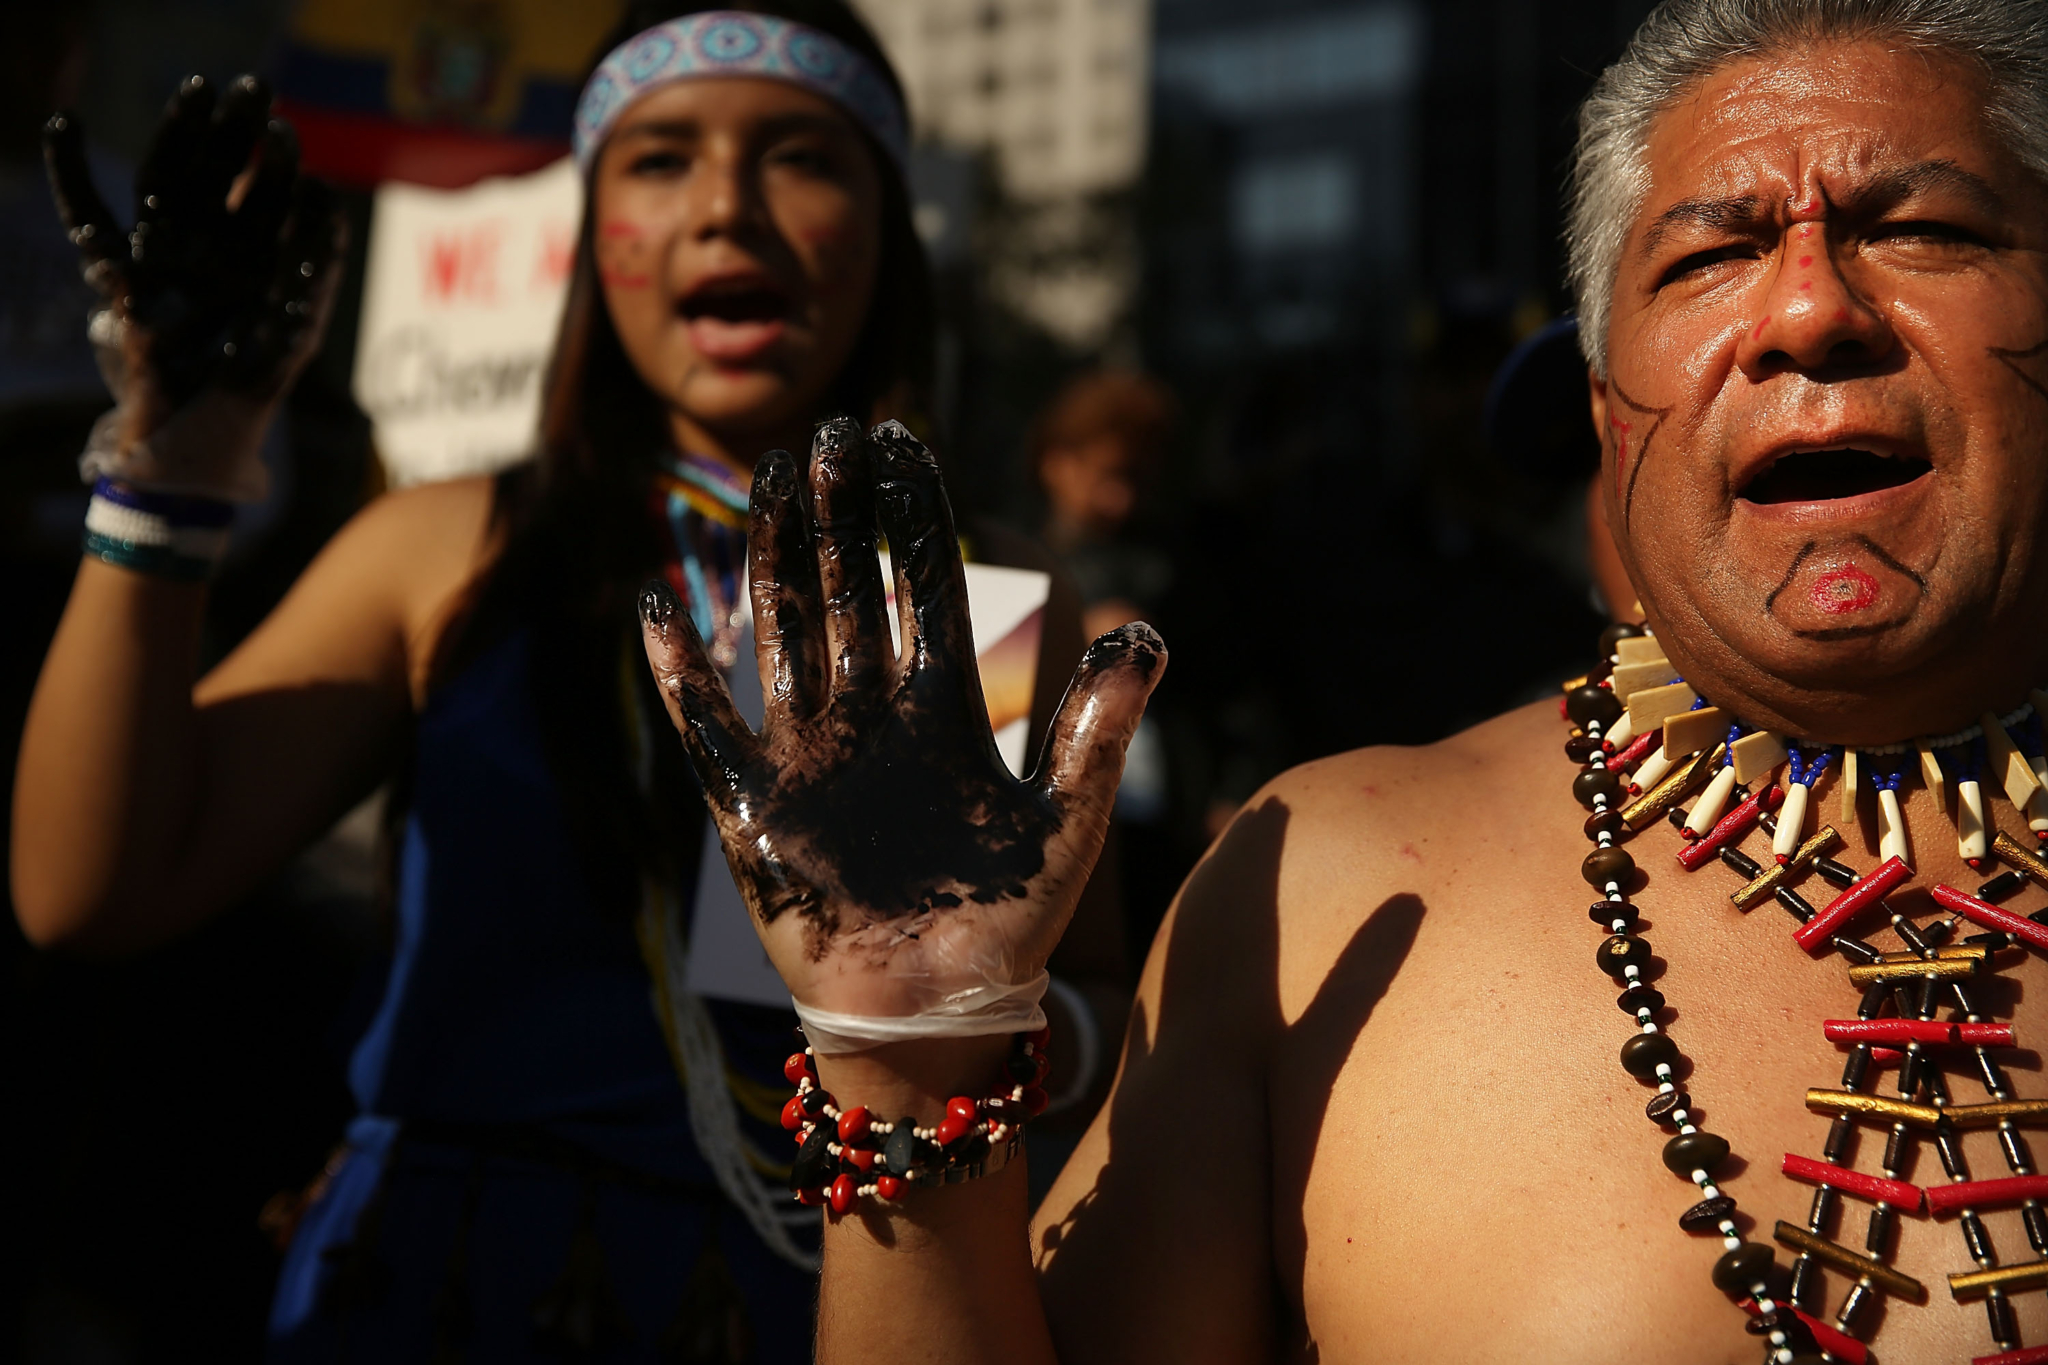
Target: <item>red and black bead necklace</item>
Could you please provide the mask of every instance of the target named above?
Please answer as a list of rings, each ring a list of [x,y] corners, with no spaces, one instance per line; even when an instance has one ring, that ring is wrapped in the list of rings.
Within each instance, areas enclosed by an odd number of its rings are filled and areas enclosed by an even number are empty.
[[[2048,860],[2002,833],[1991,847],[2011,867],[1969,895],[1943,885],[1929,891],[1946,916],[1917,926],[1883,901],[1913,875],[1896,855],[1862,876],[1832,857],[1841,836],[1827,825],[1765,868],[1738,847],[1754,828],[1774,836],[1782,789],[1767,781],[1748,791],[1726,776],[1741,726],[1723,748],[1710,745],[1675,760],[1658,754],[1657,731],[1638,735],[1619,752],[1605,739],[1624,711],[1606,679],[1610,662],[1568,686],[1563,708],[1576,729],[1565,750],[1582,767],[1573,784],[1594,848],[1581,865],[1584,878],[1602,895],[1589,914],[1608,934],[1596,954],[1599,966],[1623,987],[1617,1003],[1639,1026],[1620,1051],[1623,1068],[1658,1089],[1645,1108],[1651,1121],[1675,1129],[1662,1154],[1669,1170],[1698,1187],[1699,1198],[1679,1216],[1684,1231],[1720,1234],[1724,1250],[1712,1269],[1713,1284],[1745,1301],[1769,1362],[1839,1361],[1863,1365],[1872,1303],[1881,1294],[1923,1302],[1926,1288],[1888,1264],[1899,1214],[1956,1214],[1975,1269],[1947,1276],[1954,1298],[1984,1300],[1996,1353],[1974,1357],[1974,1365],[2048,1365],[2048,1346],[2020,1347],[2009,1295],[2048,1284],[2048,1176],[2038,1175],[2018,1124],[2048,1118],[2048,1100],[2017,1100],[1992,1050],[2013,1046],[2013,1028],[1980,1014],[1996,956],[2020,945],[2048,952],[2048,908],[2024,918],[1998,907],[2034,879],[2048,887]],[[1773,1239],[1795,1254],[1788,1277],[1768,1244],[1744,1240],[1734,1221],[1735,1203],[1713,1180],[1730,1147],[1692,1122],[1691,1099],[1674,1081],[1680,1050],[1656,1022],[1666,1003],[1647,977],[1652,954],[1626,890],[1636,877],[1636,861],[1618,844],[1667,815],[1689,838],[1678,858],[1688,871],[1718,860],[1745,880],[1730,898],[1741,911],[1772,898],[1800,922],[1793,939],[1809,952],[1840,954],[1862,996],[1854,1019],[1825,1021],[1824,1036],[1850,1046],[1840,1090],[1808,1090],[1807,1108],[1832,1118],[1820,1161],[1787,1152],[1782,1172],[1817,1185],[1806,1225],[1779,1221]],[[2017,1205],[2035,1260],[2000,1266],[1978,1210]],[[1955,1133],[1970,1126],[1996,1128],[2010,1177],[1972,1180]],[[1859,1121],[1887,1129],[1882,1178],[1844,1165]],[[1864,1253],[1829,1236],[1844,1194],[1872,1202]],[[1962,1052],[1990,1100],[1962,1106],[1951,1102],[1941,1059]],[[1922,1137],[1931,1140],[1950,1184],[1924,1191],[1900,1178]],[[1711,779],[1735,805],[1702,830],[1678,806]],[[1843,931],[1873,907],[1884,910],[1901,947],[1887,952]],[[1852,1282],[1831,1323],[1821,1316],[1822,1265],[1847,1273]],[[1897,1099],[1862,1089],[1875,1069],[1897,1065]],[[1840,893],[1816,909],[1795,887],[1815,875]],[[1612,627],[1602,641],[1604,658],[1637,627]],[[1627,782],[1628,769],[1662,775],[1647,792]],[[1965,920],[1987,931],[1949,943]],[[1810,784],[1824,757],[1804,773]]]

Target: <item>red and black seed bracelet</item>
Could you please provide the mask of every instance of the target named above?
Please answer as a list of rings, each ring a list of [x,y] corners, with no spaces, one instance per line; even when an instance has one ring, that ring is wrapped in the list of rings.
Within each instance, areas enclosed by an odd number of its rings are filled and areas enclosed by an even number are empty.
[[[835,1216],[847,1213],[863,1198],[897,1199],[907,1188],[959,1183],[994,1173],[1020,1154],[1024,1124],[1046,1108],[1049,1028],[1014,1035],[1012,1052],[1004,1065],[1010,1083],[1007,1089],[981,1099],[956,1095],[947,1101],[946,1117],[931,1127],[919,1126],[911,1115],[892,1122],[878,1119],[863,1105],[841,1111],[832,1095],[820,1088],[811,1049],[792,1054],[785,1063],[785,1076],[797,1086],[797,1094],[785,1105],[780,1119],[800,1146],[790,1174],[790,1187],[799,1201],[809,1205],[828,1204]]]

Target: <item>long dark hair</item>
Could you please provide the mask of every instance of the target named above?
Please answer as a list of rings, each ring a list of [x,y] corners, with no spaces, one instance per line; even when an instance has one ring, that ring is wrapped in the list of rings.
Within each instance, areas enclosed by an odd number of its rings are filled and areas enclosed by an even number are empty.
[[[694,869],[701,821],[692,777],[665,732],[652,736],[654,801],[641,799],[629,754],[629,705],[667,725],[639,655],[633,605],[640,585],[659,570],[671,548],[649,505],[649,475],[671,440],[661,401],[635,371],[613,326],[596,274],[593,192],[587,195],[565,310],[544,385],[537,458],[498,477],[492,517],[505,549],[469,593],[467,608],[445,634],[431,675],[437,688],[519,628],[527,629],[532,693],[547,755],[595,903],[606,912],[627,913],[638,903],[640,875],[685,876]],[[883,183],[881,256],[872,302],[851,357],[833,385],[820,418],[842,412],[875,421],[883,404],[905,413],[923,406],[936,328],[925,256],[912,223],[909,189],[892,158],[868,138]],[[873,34],[842,0],[723,0],[713,5],[635,0],[591,63],[656,23],[713,7],[779,16],[826,32],[871,62],[902,100],[898,79]]]

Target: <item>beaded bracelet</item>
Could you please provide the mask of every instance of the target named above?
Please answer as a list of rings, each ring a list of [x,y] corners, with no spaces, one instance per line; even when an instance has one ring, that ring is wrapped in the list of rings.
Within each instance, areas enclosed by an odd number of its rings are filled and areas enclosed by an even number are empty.
[[[210,578],[225,554],[230,540],[233,504],[215,499],[148,492],[103,477],[96,480],[86,516],[83,552],[107,563],[141,573],[184,581],[200,581]]]
[[[797,1086],[797,1093],[783,1108],[781,1120],[800,1146],[791,1170],[790,1187],[799,1202],[808,1205],[828,1204],[835,1216],[846,1214],[864,1197],[893,1202],[908,1188],[960,1183],[995,1173],[1021,1153],[1023,1125],[1046,1109],[1047,1094],[1042,1085],[1050,1069],[1046,1053],[1049,1028],[1015,1035],[1012,1053],[1004,1064],[1011,1086],[980,1100],[958,1095],[948,1099],[945,1119],[926,1128],[909,1115],[893,1122],[877,1119],[864,1105],[842,1110],[819,1084],[812,1049],[792,1054],[784,1065],[785,1076]]]

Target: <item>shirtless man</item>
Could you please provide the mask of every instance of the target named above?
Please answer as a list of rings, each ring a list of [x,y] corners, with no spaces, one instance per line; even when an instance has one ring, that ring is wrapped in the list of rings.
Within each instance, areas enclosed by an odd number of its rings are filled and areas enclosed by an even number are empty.
[[[1724,1232],[1677,1225],[1703,1192],[1659,1159],[1677,1130],[1643,1115],[1657,1088],[1618,1064],[1636,1018],[1618,1012],[1580,864],[1590,848],[1556,703],[1532,704],[1429,748],[1352,752],[1289,772],[1252,800],[1190,879],[1153,945],[1111,1101],[1035,1217],[1017,1168],[828,1217],[818,1344],[824,1362],[1448,1361],[1680,1362],[1820,1359],[1810,1331],[1780,1312],[1780,1344],[1744,1332],[1749,1284],[1715,1285]],[[1612,528],[1649,623],[1677,673],[1743,726],[1852,750],[1953,733],[2024,706],[2048,663],[2048,21],[2033,3],[1676,0],[1652,18],[1588,103],[1576,176],[1572,251]],[[648,650],[714,798],[769,949],[800,1002],[846,1014],[908,1014],[935,961],[972,959],[977,979],[1025,978],[1054,938],[1098,839],[1118,753],[1161,661],[1142,627],[1099,643],[1068,698],[1038,786],[991,778],[945,681],[958,632],[935,488],[914,457],[884,438],[877,453],[884,523],[906,569],[912,646],[901,665],[878,661],[859,576],[820,517],[822,581],[762,544],[802,500],[787,481],[756,493],[756,577],[785,630],[763,630],[764,667],[785,700],[760,742],[733,730],[678,618],[648,603]],[[1815,1186],[1779,1174],[1784,1153],[1820,1158],[1831,1127],[1805,1092],[1838,1087],[1846,1051],[1820,1025],[1858,1014],[1846,953],[1802,949],[1780,904],[1735,909],[1736,871],[1680,867],[1681,835],[1657,818],[1623,844],[1639,870],[1627,879],[1693,1122],[1733,1147],[1713,1171],[1741,1239],[1775,1253],[1768,1297],[1782,1303],[1795,1252],[1773,1234],[1807,1227]],[[1875,1254],[1927,1292],[1865,1294],[1848,1324],[1886,1362],[1962,1360],[2048,1339],[2040,1281],[1957,1301],[1948,1274],[2039,1260],[2015,1205],[1985,1200],[1983,1262],[1951,1216],[1902,1211]],[[936,1122],[952,1094],[989,1094],[1009,1040],[925,1037],[816,1059],[837,1105]],[[1965,865],[1951,813],[1909,750],[1902,798],[1913,876],[1886,904],[1925,930],[1938,883],[1973,892],[1999,869]],[[2048,966],[2007,950],[1975,998],[2033,1047],[2048,1024]],[[1853,820],[1843,818],[1837,754],[1803,827],[1840,826],[1836,860],[1865,875],[1880,865],[1871,758]],[[886,839],[802,817],[819,786],[887,804]],[[1820,1235],[1863,1255],[1871,1203],[1829,1195]],[[1910,1130],[1896,1178],[1926,1188],[1948,1185],[1930,1133]],[[1840,1166],[1883,1173],[1888,1123],[1850,1123]],[[1858,1276],[1823,1264],[1803,1306],[1831,1326]],[[1994,1129],[1958,1134],[1970,1179],[2011,1175]],[[1968,1048],[1936,1048],[1955,1104],[1988,1098]],[[2048,1093],[2032,1051],[1995,1050],[2018,1096]],[[965,903],[924,913],[911,940],[897,910],[949,881]],[[1993,773],[1982,783],[1996,827],[2036,845]],[[1875,905],[1842,931],[1891,952],[1901,940]],[[1043,866],[997,888],[991,866],[1037,840]],[[1487,668],[1488,623],[1472,621],[1469,653],[1427,667]],[[1818,908],[1838,891],[1810,871],[1786,882]],[[1772,838],[1757,828],[1738,847],[1769,867]],[[1895,1095],[1898,1070],[1880,1064],[1861,1088]],[[2024,914],[2045,900],[2032,884],[2005,901]],[[849,470],[813,474],[822,494]]]

